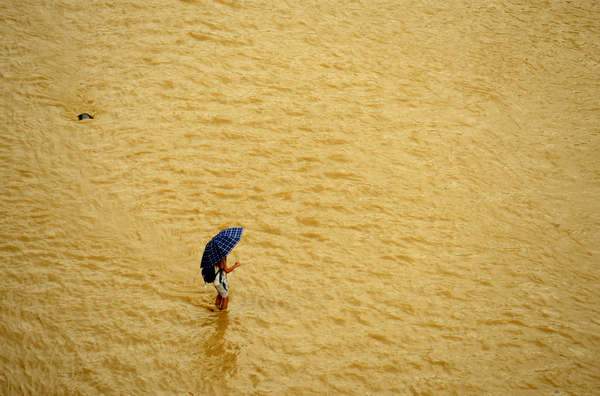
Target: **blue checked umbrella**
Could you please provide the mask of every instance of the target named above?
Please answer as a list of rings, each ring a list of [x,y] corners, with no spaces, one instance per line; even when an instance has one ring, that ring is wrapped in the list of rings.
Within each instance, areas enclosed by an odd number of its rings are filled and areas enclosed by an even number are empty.
[[[204,280],[209,283],[213,281],[215,276],[214,266],[219,263],[222,259],[228,255],[241,239],[243,228],[239,227],[237,228],[230,228],[221,231],[208,242],[206,246],[203,254],[201,263],[202,273]]]

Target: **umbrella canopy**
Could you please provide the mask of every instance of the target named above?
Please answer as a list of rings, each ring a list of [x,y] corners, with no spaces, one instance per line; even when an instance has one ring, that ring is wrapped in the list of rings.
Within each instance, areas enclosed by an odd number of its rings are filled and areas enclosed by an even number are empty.
[[[230,228],[221,231],[208,242],[206,246],[203,254],[201,263],[202,273],[204,280],[209,283],[213,281],[215,275],[214,266],[219,263],[222,259],[228,255],[241,239],[243,228],[239,227],[237,228]]]

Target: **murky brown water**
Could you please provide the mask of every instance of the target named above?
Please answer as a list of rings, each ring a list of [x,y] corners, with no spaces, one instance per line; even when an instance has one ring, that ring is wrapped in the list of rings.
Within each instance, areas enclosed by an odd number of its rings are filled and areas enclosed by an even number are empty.
[[[303,2],[215,1],[93,2],[8,0],[0,4],[0,107],[0,394],[531,394],[600,394],[600,5],[594,1],[343,1]],[[245,264],[230,275],[231,299],[228,313],[211,312],[215,288],[202,282],[198,265],[204,244],[221,228],[244,225],[244,238],[233,254]],[[95,120],[76,121],[81,112],[93,113]]]

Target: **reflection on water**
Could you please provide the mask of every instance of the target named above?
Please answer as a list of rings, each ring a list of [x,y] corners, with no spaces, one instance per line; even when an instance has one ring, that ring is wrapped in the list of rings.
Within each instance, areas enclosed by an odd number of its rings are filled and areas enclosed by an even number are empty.
[[[225,314],[220,314],[216,319],[214,334],[208,339],[205,355],[214,357],[218,360],[218,364],[215,365],[215,370],[220,372],[222,374],[228,374],[235,365],[236,359],[237,357],[235,353],[230,352],[231,349],[230,342],[227,342],[226,333],[227,328],[229,325],[229,316]]]
[[[219,393],[226,391],[230,392],[234,390],[227,386],[228,379],[237,372],[238,368],[237,362],[240,349],[238,345],[227,337],[227,332],[230,322],[230,318],[227,313],[219,312],[215,312],[214,322],[209,326],[214,327],[214,330],[205,341],[205,349],[198,351],[206,367],[202,371],[210,371],[210,373],[202,372],[197,375],[209,382],[207,385],[211,391]]]
[[[148,5],[94,2],[85,7],[68,0],[44,4],[8,1],[0,5],[1,52],[0,215],[0,394],[111,394],[115,393],[272,394],[482,394],[594,394],[600,384],[598,295],[600,162],[598,46],[600,11],[594,2],[513,2],[340,1],[289,4],[236,1],[158,1]],[[214,312],[214,286],[202,284],[199,265],[203,247],[220,228],[245,226],[244,238],[228,260],[245,264],[229,276],[231,299],[228,313]],[[95,118],[79,121],[77,115],[86,112]]]

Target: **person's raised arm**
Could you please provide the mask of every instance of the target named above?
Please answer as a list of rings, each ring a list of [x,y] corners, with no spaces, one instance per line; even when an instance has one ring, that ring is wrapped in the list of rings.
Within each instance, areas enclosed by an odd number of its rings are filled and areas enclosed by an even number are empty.
[[[226,273],[228,273],[232,271],[238,267],[242,265],[241,264],[240,262],[236,262],[233,266],[228,268],[228,266],[227,268],[226,265],[224,269]]]

